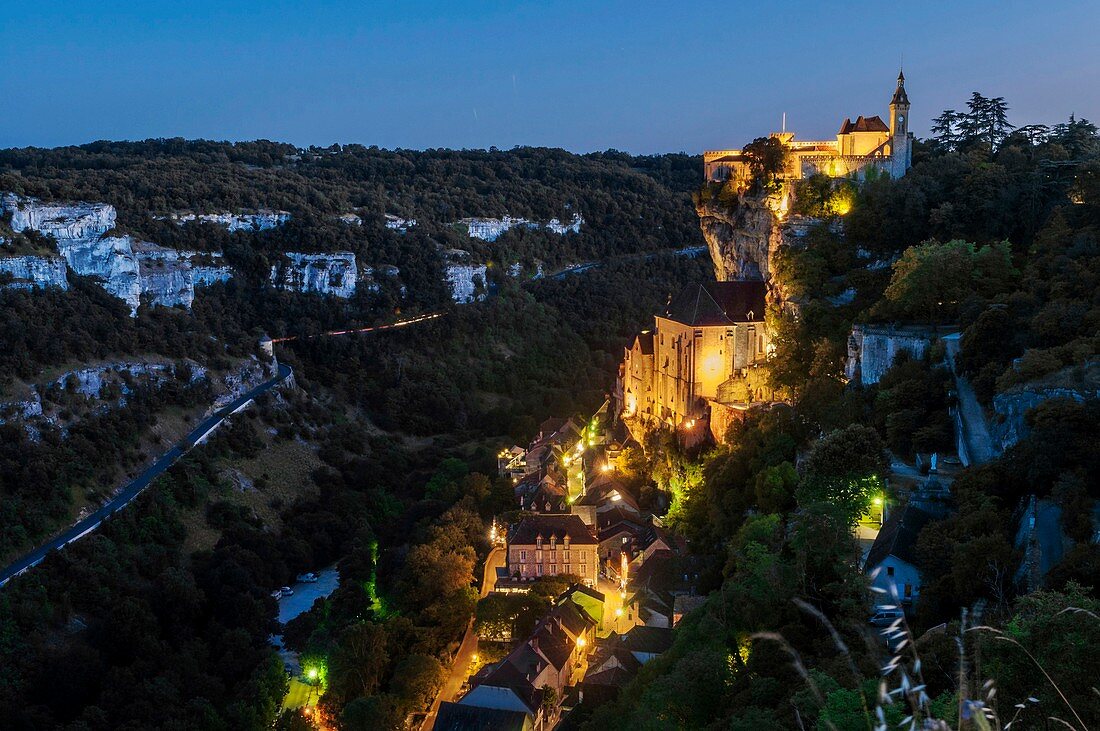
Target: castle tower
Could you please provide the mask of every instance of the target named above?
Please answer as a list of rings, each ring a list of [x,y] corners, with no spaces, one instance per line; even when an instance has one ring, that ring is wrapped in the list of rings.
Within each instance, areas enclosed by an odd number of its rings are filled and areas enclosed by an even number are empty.
[[[896,179],[902,177],[911,165],[912,141],[908,128],[910,103],[904,87],[904,73],[899,71],[897,86],[889,106],[890,114],[891,150],[891,176]]]

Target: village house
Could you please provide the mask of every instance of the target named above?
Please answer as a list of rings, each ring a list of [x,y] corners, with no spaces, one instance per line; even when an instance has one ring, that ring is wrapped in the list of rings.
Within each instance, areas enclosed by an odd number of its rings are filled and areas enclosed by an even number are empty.
[[[543,576],[578,575],[587,585],[594,585],[598,574],[597,538],[591,529],[577,515],[565,514],[561,515],[542,515],[525,517],[510,533],[507,542],[507,557],[509,576],[523,580],[532,580]]]
[[[471,679],[472,689],[458,701],[458,705],[524,714],[533,731],[543,731],[555,725],[566,690],[584,675],[587,657],[596,645],[596,631],[600,621],[587,610],[603,603],[603,594],[574,586],[558,598],[550,612],[541,620],[528,639],[516,647],[499,663],[485,667]],[[509,715],[504,721],[514,725],[519,719]],[[547,698],[556,700],[548,703]]]
[[[915,552],[916,540],[922,528],[934,518],[933,514],[911,503],[888,516],[866,558],[864,569],[866,573],[875,572],[871,587],[883,590],[885,594],[881,595],[890,601],[896,596],[903,605],[910,606],[915,603],[920,594],[921,582]]]

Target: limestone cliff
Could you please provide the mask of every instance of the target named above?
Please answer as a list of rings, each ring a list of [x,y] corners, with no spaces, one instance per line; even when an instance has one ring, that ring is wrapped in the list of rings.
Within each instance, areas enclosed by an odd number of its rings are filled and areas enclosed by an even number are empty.
[[[271,267],[271,282],[280,288],[301,292],[312,292],[346,298],[353,296],[356,290],[357,272],[355,255],[350,252],[338,252],[330,254],[309,254],[293,252],[286,252],[282,262]]]
[[[109,235],[115,227],[116,212],[113,206],[103,203],[45,203],[35,199],[6,194],[0,200],[0,209],[11,215],[11,228],[17,232],[34,230],[53,238],[64,262],[60,264],[49,262],[20,264],[14,261],[8,266],[17,279],[29,279],[39,287],[64,281],[64,263],[79,275],[97,278],[106,291],[126,302],[135,316],[144,295],[151,304],[190,307],[194,298],[194,287],[227,279],[232,273],[221,262],[220,255],[172,250],[128,236]],[[13,270],[17,267],[31,267],[24,278]]]
[[[1001,450],[1006,450],[1027,436],[1030,430],[1027,424],[1026,415],[1029,410],[1049,400],[1064,399],[1081,403],[1087,400],[1100,399],[1100,361],[1094,361],[1081,368],[1069,368],[1045,378],[1040,382],[1034,382],[1018,385],[994,396],[993,403],[994,416],[990,425],[991,435]]]
[[[24,289],[55,287],[65,290],[68,286],[66,262],[62,258],[31,255],[0,257],[0,282],[7,278],[2,275],[10,275],[10,279],[1,286]]]
[[[259,231],[268,230],[282,225],[291,219],[291,214],[285,211],[261,210],[254,213],[234,213],[228,212],[208,214],[198,214],[191,212],[174,213],[167,217],[180,225],[191,222],[208,223],[225,227],[228,231]]]

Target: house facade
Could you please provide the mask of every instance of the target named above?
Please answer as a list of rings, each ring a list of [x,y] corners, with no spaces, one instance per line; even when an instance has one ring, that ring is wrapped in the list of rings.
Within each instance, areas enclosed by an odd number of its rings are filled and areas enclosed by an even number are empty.
[[[509,576],[523,580],[532,580],[544,576],[567,575],[571,574],[579,576],[586,585],[595,585],[598,571],[598,540],[590,527],[576,514],[530,516],[523,519],[511,532],[508,538],[507,553]]]

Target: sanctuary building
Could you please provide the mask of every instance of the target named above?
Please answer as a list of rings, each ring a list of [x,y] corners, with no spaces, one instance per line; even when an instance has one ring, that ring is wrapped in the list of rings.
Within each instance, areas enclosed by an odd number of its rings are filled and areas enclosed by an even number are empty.
[[[757,368],[765,359],[771,346],[769,333],[765,325],[766,283],[758,280],[713,282],[689,285],[671,299],[665,312],[655,316],[654,330],[640,333],[625,351],[616,390],[624,420],[640,424],[644,428],[663,424],[676,428],[705,416],[713,407],[746,404],[770,399]]]
[[[901,178],[911,166],[913,136],[908,129],[910,103],[905,90],[903,73],[899,73],[895,91],[889,105],[889,125],[878,116],[860,116],[854,121],[845,118],[834,140],[805,141],[796,139],[794,133],[785,131],[772,133],[771,137],[781,140],[790,152],[788,166],[780,178],[788,180],[796,180],[820,174],[836,177],[866,177],[870,170],[895,178]],[[746,158],[740,149],[706,151],[703,155],[706,181],[749,180],[750,175]]]

